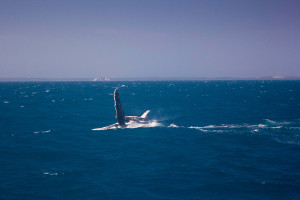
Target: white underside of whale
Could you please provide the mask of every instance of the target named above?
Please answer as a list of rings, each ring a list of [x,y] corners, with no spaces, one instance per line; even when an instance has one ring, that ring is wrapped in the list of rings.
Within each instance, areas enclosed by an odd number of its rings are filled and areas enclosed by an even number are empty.
[[[126,120],[125,126],[121,126],[117,123],[115,123],[111,125],[99,128],[91,129],[95,131],[114,129],[123,128],[142,128],[162,126],[155,120],[150,120],[146,119],[146,117],[150,111],[151,110],[147,110],[147,111],[142,114],[141,117],[135,116],[125,116],[125,120]]]

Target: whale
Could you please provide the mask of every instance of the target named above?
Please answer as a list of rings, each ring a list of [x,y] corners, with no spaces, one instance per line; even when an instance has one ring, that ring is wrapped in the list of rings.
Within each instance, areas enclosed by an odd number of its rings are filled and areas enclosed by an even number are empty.
[[[141,116],[126,116],[120,99],[118,89],[120,88],[116,88],[114,91],[114,107],[115,107],[117,123],[115,123],[111,125],[100,128],[91,129],[94,130],[103,130],[119,128],[126,128],[127,126],[127,124],[125,123],[131,122],[144,123],[148,123],[152,121],[146,118],[150,111],[150,110],[145,111]]]

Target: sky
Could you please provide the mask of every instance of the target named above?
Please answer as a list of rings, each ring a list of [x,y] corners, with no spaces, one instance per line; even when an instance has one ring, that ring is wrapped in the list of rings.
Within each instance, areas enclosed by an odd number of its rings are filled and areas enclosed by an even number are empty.
[[[168,78],[177,77],[237,77],[242,78],[272,76],[300,76],[300,1],[296,0],[170,0],[108,0],[85,0],[79,1],[57,0],[0,0],[0,78],[76,78],[99,77],[164,77]]]

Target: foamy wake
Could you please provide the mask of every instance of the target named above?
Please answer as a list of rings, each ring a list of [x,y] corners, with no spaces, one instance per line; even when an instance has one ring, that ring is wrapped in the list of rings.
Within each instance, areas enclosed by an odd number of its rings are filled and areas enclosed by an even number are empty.
[[[180,129],[194,129],[206,134],[223,133],[232,133],[230,132],[244,133],[242,132],[255,134],[266,133],[264,130],[267,130],[267,134],[270,130],[271,136],[274,141],[285,144],[300,145],[299,134],[292,134],[288,135],[282,134],[275,134],[271,130],[280,129],[287,131],[288,130],[294,131],[300,129],[298,125],[291,122],[279,122],[268,120],[264,120],[267,122],[264,124],[224,124],[218,125],[196,126],[183,126],[177,125],[173,123],[167,126],[160,123],[155,120],[144,123],[141,123],[133,121],[126,123],[126,127],[121,127],[116,124],[109,126],[100,128],[92,129],[93,130],[97,130],[122,129],[148,128],[156,127],[160,127]],[[292,124],[297,126],[290,126],[287,124]],[[47,130],[43,132],[48,132]]]
[[[300,130],[299,124],[298,122],[276,121],[266,119],[264,124],[224,124],[218,125],[196,126],[179,126],[173,123],[166,127],[169,128],[185,128],[198,130],[203,133],[207,134],[222,133],[230,133],[234,132],[238,133],[242,133],[242,132],[255,134],[258,133],[258,134],[263,133],[269,133],[272,139],[277,142],[285,144],[294,145],[300,145],[300,141],[299,132],[297,133],[286,134],[289,130],[292,131],[296,131]],[[282,134],[277,134],[271,131],[272,130],[284,130],[280,132]],[[268,132],[263,132],[266,131]]]
[[[278,122],[267,119],[265,124],[225,124],[217,125],[197,126],[186,126],[188,127],[183,126],[179,126],[173,123],[166,127],[171,128],[184,128],[195,129],[205,133],[216,133],[229,132],[235,130],[239,130],[243,129],[247,131],[249,131],[253,133],[255,132],[259,132],[263,130],[274,129],[284,129],[295,130],[300,129],[300,127],[295,127],[287,126],[292,123],[290,122],[285,122],[287,121],[282,122]]]
[[[204,133],[217,133],[230,132],[236,130],[241,130],[248,131],[254,133],[260,132],[264,130],[279,129],[299,130],[300,128],[300,127],[296,126],[291,127],[286,125],[291,123],[287,122],[277,122],[270,120],[264,120],[267,122],[264,124],[225,124],[217,125],[195,126],[183,126],[172,123],[170,125],[166,125],[162,124],[155,120],[150,120],[152,121],[141,123],[133,121],[128,121],[130,122],[126,123],[126,127],[121,127],[117,125],[117,124],[100,128],[96,128],[91,130],[99,130],[120,129],[118,128],[125,129],[146,128],[158,127],[175,128],[182,128],[195,129],[200,131]]]
[[[268,119],[265,119],[266,122],[273,125],[284,125],[291,124],[291,122],[283,121],[276,121]]]
[[[241,124],[243,125],[235,124],[230,124],[226,125],[217,125],[199,126],[190,126],[186,128],[201,130],[199,131],[206,132],[223,132],[232,130],[237,129],[247,129],[251,131],[252,132],[258,132],[263,129],[277,129],[284,128],[281,126],[271,126],[263,124],[252,125],[248,124]]]

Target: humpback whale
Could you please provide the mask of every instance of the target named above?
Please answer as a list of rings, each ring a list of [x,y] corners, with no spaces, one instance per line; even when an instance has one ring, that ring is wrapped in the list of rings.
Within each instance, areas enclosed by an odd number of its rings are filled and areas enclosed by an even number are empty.
[[[146,122],[150,122],[150,120],[146,119],[146,117],[150,111],[151,110],[148,110],[141,115],[140,117],[138,116],[125,116],[124,110],[122,106],[118,91],[118,89],[117,87],[114,91],[114,106],[116,111],[116,115],[117,123],[105,127],[93,129],[91,130],[105,130],[115,128],[125,128],[127,127],[126,122],[132,122],[130,121],[142,123]]]

